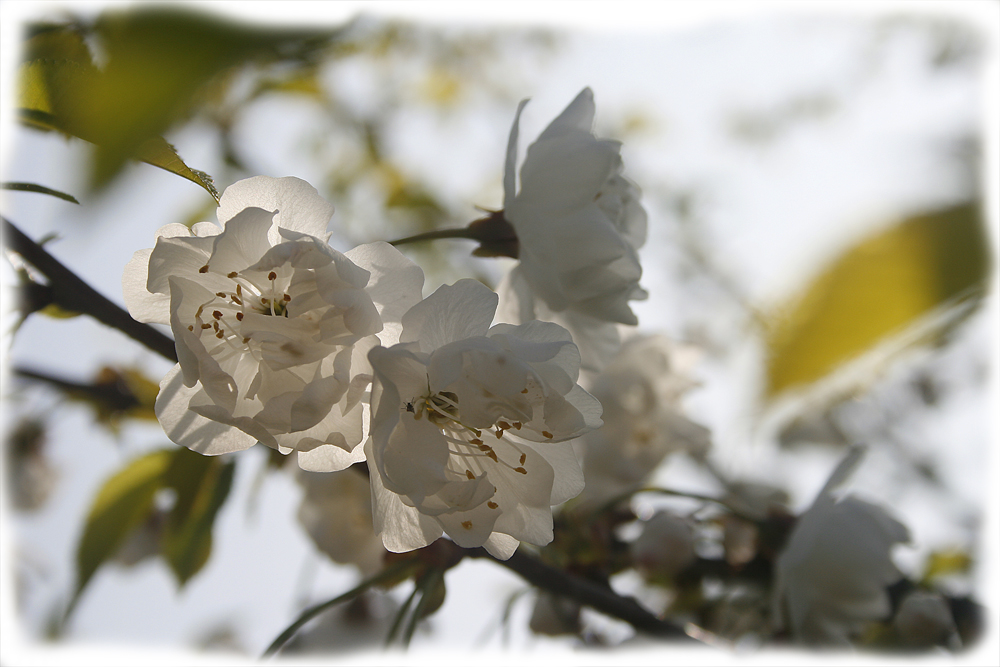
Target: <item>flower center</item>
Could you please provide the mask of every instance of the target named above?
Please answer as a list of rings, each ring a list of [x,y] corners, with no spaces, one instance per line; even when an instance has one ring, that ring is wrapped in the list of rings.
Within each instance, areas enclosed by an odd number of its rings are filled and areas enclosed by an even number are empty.
[[[211,329],[211,334],[217,338],[231,344],[232,339],[240,338],[245,346],[252,339],[238,334],[239,325],[248,313],[252,313],[278,317],[289,317],[288,306],[293,297],[277,287],[278,274],[271,270],[264,281],[247,274],[234,271],[225,276],[233,283],[233,290],[216,292],[213,298],[200,306],[195,314],[195,323],[188,326],[188,330],[204,333]],[[200,273],[208,273],[208,264],[199,269]]]
[[[500,441],[495,447],[483,441],[484,430],[466,425],[462,422],[458,397],[454,392],[444,391],[417,397],[405,403],[404,410],[413,415],[413,420],[420,420],[426,415],[428,420],[438,428],[448,442],[450,457],[445,471],[456,480],[475,480],[490,469],[495,470],[500,466],[518,474],[527,475],[528,471],[526,467],[527,453],[511,438],[505,436],[508,430],[520,430],[523,426],[521,422],[498,419],[488,430]],[[486,505],[491,509],[498,509],[498,504],[490,499]]]

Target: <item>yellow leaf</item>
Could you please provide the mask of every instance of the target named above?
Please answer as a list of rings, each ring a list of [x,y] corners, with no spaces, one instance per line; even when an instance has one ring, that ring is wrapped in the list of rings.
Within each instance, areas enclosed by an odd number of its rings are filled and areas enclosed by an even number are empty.
[[[946,303],[981,296],[990,266],[985,232],[976,201],[910,218],[857,244],[818,276],[799,297],[782,308],[770,319],[766,339],[768,352],[766,397],[773,398],[786,390],[818,380],[892,336],[903,331],[921,317]]]

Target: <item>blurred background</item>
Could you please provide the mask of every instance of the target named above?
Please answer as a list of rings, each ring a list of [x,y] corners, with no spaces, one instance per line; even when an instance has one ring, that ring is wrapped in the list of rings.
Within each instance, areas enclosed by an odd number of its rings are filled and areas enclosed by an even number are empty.
[[[662,333],[698,348],[697,387],[686,398],[687,415],[712,429],[711,466],[726,478],[777,490],[796,513],[808,506],[849,443],[865,442],[871,450],[849,488],[888,509],[912,530],[912,543],[894,554],[910,577],[938,576],[951,591],[988,600],[996,584],[996,10],[986,3],[888,5],[876,11],[788,8],[697,15],[678,2],[678,17],[648,16],[646,3],[579,25],[548,16],[465,15],[388,6],[275,3],[226,4],[196,3],[176,12],[145,5],[4,3],[2,182],[33,183],[73,196],[78,204],[34,191],[3,190],[2,215],[117,304],[124,265],[165,223],[215,220],[212,192],[251,175],[297,176],[313,184],[337,209],[331,242],[338,250],[466,223],[501,205],[504,149],[517,102],[531,97],[521,120],[521,152],[585,85],[596,94],[596,135],[622,140],[625,174],[642,188],[650,235],[641,255],[649,300],[634,304],[642,332]],[[210,557],[188,581],[138,539],[97,571],[66,624],[60,620],[77,582],[77,546],[93,499],[107,479],[133,458],[169,444],[150,413],[150,395],[171,364],[114,330],[31,298],[30,271],[9,254],[3,275],[4,635],[17,624],[25,643],[54,639],[69,645],[213,649],[256,657],[306,604],[328,599],[353,586],[359,575],[321,555],[295,521],[302,489],[257,447],[237,459],[227,500],[214,518]],[[569,649],[575,640],[534,635],[526,628],[532,605],[512,597],[527,586],[513,575],[478,560],[449,571],[446,604],[414,638],[413,647]],[[447,240],[404,248],[427,275],[425,292],[471,276],[495,287],[514,260],[474,258],[468,242]],[[656,483],[700,493],[719,493],[719,477],[680,453],[656,470]],[[406,587],[372,603],[386,619]],[[648,516],[667,500],[636,498],[636,513]],[[368,641],[363,631],[329,623],[355,641]],[[607,642],[619,642],[629,631],[607,626]],[[368,627],[376,646],[385,629]]]

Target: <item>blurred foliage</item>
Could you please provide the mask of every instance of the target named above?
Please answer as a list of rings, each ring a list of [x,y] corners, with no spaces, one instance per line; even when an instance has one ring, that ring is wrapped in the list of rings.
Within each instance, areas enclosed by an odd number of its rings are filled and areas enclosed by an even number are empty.
[[[87,517],[77,551],[77,579],[76,590],[66,613],[68,618],[89,582],[100,567],[113,558],[133,532],[139,529],[158,511],[157,501],[167,489],[173,498],[173,504],[166,512],[165,526],[159,536],[158,552],[163,556],[181,587],[205,565],[211,552],[213,523],[230,490],[235,464],[215,457],[207,457],[180,447],[172,447],[147,454],[132,461],[106,481],[98,493]]]
[[[206,85],[227,73],[233,67],[249,62],[294,56],[302,57],[332,35],[334,30],[287,30],[251,28],[188,10],[142,5],[125,11],[108,11],[92,25],[34,25],[25,49],[19,104],[23,121],[37,128],[62,132],[97,144],[91,174],[91,185],[98,188],[110,182],[129,158],[143,160],[189,179],[217,196],[209,176],[188,168],[161,135],[179,121],[188,118],[201,99]],[[102,63],[96,65],[86,42],[93,36],[99,45]]]
[[[766,395],[770,399],[790,388],[819,380],[841,365],[865,353],[891,335],[899,333],[931,311],[969,299],[981,299],[991,266],[985,230],[977,201],[911,217],[866,239],[845,253],[810,284],[798,298],[772,315],[766,335],[768,353]]]
[[[72,381],[37,371],[23,368],[13,369],[16,376],[45,384],[57,390],[69,399],[82,402],[92,408],[98,421],[116,433],[122,420],[128,418],[155,421],[154,405],[159,386],[136,368],[124,368],[102,367],[91,383]]]

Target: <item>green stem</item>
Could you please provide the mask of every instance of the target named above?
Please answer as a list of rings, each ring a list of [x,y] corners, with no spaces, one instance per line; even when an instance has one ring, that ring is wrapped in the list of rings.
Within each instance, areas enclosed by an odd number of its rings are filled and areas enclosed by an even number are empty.
[[[326,602],[315,605],[303,611],[299,618],[281,633],[269,646],[262,655],[262,659],[269,658],[288,642],[301,627],[320,614],[336,605],[354,598],[373,586],[396,579],[401,574],[418,562],[417,558],[398,562],[388,567],[378,574],[362,582],[349,591]]]

